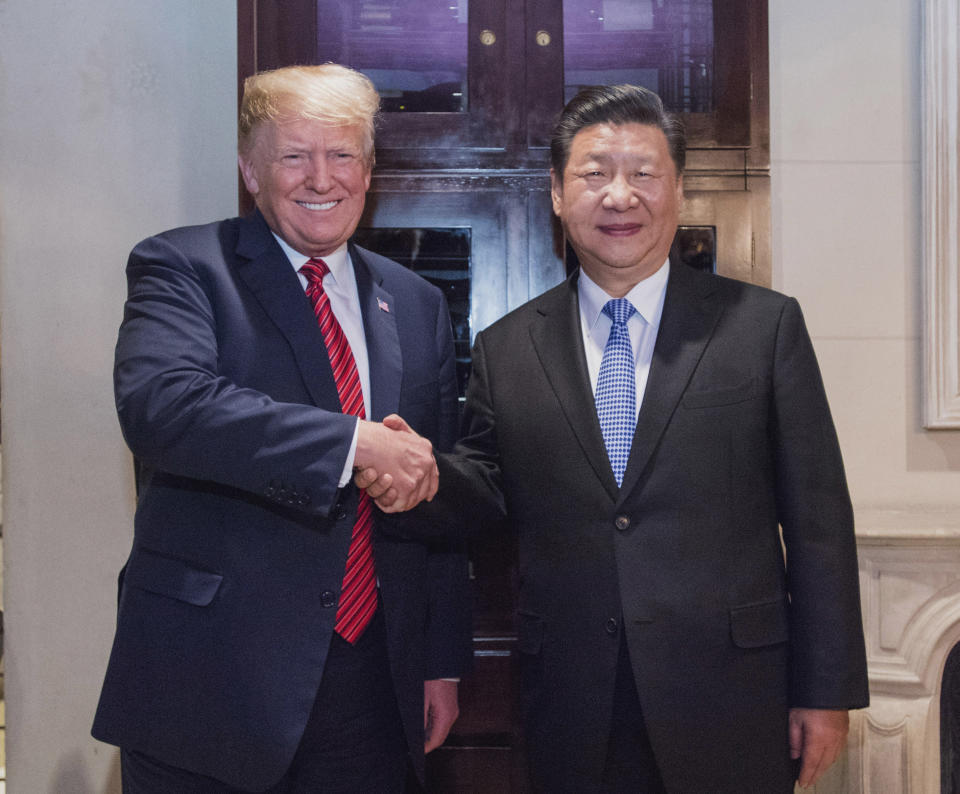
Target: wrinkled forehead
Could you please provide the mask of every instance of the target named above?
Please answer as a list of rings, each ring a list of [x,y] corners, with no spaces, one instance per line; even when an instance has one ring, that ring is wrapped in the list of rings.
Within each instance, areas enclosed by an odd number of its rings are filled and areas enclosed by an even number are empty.
[[[347,151],[357,154],[367,154],[367,142],[364,127],[358,124],[334,124],[310,118],[294,117],[259,122],[252,129],[250,135],[250,149],[272,150],[285,147],[293,147],[307,149],[323,148],[329,150]]]
[[[625,161],[660,164],[675,171],[666,136],[658,126],[636,122],[617,124],[604,122],[590,125],[580,130],[572,139],[565,167],[565,172],[572,166],[589,161]]]

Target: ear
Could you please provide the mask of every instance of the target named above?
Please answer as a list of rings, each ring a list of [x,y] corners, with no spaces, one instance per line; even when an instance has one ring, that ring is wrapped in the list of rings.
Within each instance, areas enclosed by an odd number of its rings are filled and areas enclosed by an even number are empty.
[[[551,195],[553,211],[558,218],[562,218],[561,212],[562,204],[562,177],[558,176],[552,167],[550,171],[551,187]]]
[[[238,157],[239,168],[246,187],[248,191],[252,196],[256,197],[259,192],[259,185],[254,165],[252,159],[248,156],[241,154]]]

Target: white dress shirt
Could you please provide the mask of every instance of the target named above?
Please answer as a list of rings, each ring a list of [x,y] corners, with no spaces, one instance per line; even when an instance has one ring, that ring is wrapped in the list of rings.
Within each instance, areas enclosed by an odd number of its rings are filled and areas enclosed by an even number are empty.
[[[323,287],[329,299],[330,306],[346,337],[354,357],[363,394],[365,413],[368,418],[371,411],[369,363],[356,279],[346,242],[332,253],[322,258],[331,272],[323,279]],[[278,236],[274,235],[295,270],[305,292],[308,285],[307,278],[298,271],[310,258],[293,249]],[[356,450],[359,425],[359,419],[355,426],[353,438],[339,483],[339,487],[343,487],[351,480]]]
[[[627,325],[636,366],[636,408],[639,413],[645,391],[655,344],[660,324],[669,272],[669,261],[666,261],[656,272],[633,287],[625,296],[637,311],[628,321]],[[581,268],[578,283],[578,293],[582,335],[591,385],[595,396],[603,353],[612,327],[612,319],[601,311],[605,304],[613,298],[587,276]]]

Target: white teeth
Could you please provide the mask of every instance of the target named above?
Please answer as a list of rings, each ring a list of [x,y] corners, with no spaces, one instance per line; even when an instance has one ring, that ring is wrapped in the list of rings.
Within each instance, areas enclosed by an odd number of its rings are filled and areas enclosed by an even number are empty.
[[[311,210],[327,210],[333,208],[339,202],[333,201],[322,203],[312,203],[301,201],[296,202],[304,208]]]

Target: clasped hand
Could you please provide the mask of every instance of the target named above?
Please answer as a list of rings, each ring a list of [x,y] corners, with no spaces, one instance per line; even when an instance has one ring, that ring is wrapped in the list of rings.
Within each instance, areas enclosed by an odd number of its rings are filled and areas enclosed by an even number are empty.
[[[367,492],[381,510],[389,513],[400,512],[411,509],[422,501],[431,501],[437,491],[439,480],[438,470],[431,443],[411,429],[401,417],[391,414],[380,423],[361,421],[358,433],[354,480],[357,486]]]

